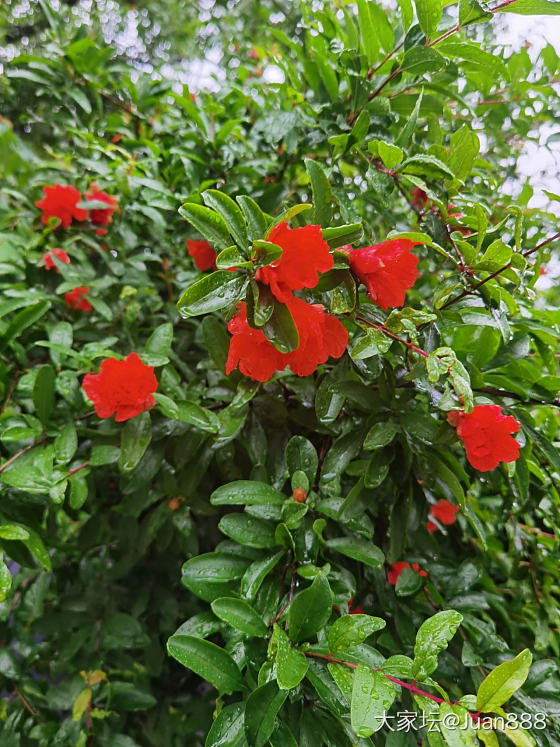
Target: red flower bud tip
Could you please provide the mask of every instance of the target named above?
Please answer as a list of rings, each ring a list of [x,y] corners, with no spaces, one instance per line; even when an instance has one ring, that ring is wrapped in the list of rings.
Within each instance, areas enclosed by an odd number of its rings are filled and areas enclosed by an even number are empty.
[[[297,488],[293,490],[292,496],[295,502],[301,503],[305,502],[307,498],[307,494],[306,491],[302,488]]]
[[[354,250],[349,253],[350,267],[359,279],[366,285],[368,297],[376,304],[385,310],[391,307],[398,307],[404,304],[406,290],[412,288],[418,276],[417,266],[419,259],[410,252],[417,243],[407,239],[391,239],[381,244]]]
[[[270,379],[275,371],[282,371],[289,365],[292,372],[299,376],[307,376],[313,373],[319,364],[326,362],[330,357],[337,358],[341,357],[345,351],[348,339],[347,331],[340,321],[326,313],[322,308],[307,303],[294,296],[286,305],[293,318],[299,334],[299,347],[290,353],[281,353],[268,341],[261,329],[254,329],[248,324],[245,304],[240,304],[240,311],[229,321],[228,329],[232,335],[226,367],[226,374],[230,374],[238,365],[241,373],[257,381],[264,382]]]
[[[189,94],[191,102],[195,103],[194,102],[196,101],[196,97],[194,93],[190,92]]]
[[[193,258],[195,266],[198,270],[205,271],[211,269],[216,270],[216,261],[217,253],[206,240],[199,240],[187,239],[187,248],[189,256]]]
[[[422,577],[427,577],[427,572],[420,569],[419,563],[414,563],[411,565],[407,562],[399,561],[392,564],[388,572],[388,582],[394,586],[396,585],[399,577],[405,568],[411,568]]]
[[[56,273],[60,274],[60,271],[53,260],[53,256],[60,260],[62,263],[70,264],[71,260],[67,253],[62,249],[56,248],[45,253],[42,257],[45,269],[48,270],[54,269]]]
[[[63,228],[68,228],[73,220],[80,221],[86,220],[88,216],[88,211],[81,208],[76,207],[81,200],[81,194],[74,186],[55,184],[57,185],[43,187],[44,197],[42,200],[36,202],[35,205],[43,211],[41,218],[42,223],[47,224],[51,217],[58,218]]]
[[[256,50],[252,48],[251,50],[250,48],[249,55],[250,59],[254,60],[258,60],[259,59],[259,55],[257,51]]]
[[[418,187],[414,187],[411,192],[412,202],[413,205],[421,208],[425,206],[428,201],[428,197],[425,191]]]
[[[90,211],[89,216],[92,223],[99,226],[107,226],[111,223],[113,214],[117,208],[118,204],[118,199],[99,189],[95,183],[91,183],[89,190],[85,194],[86,199],[90,201],[100,201],[106,203],[108,208],[94,209]],[[96,230],[97,235],[103,235],[108,232],[101,229]]]
[[[327,243],[323,237],[321,227],[316,225],[310,225],[293,229],[289,227],[288,222],[282,222],[273,228],[268,237],[268,241],[281,247],[283,251],[281,257],[276,263],[259,269],[256,274],[256,279],[269,285],[273,293],[278,300],[285,302],[291,301],[292,291],[315,287],[319,280],[318,273],[328,272],[333,266],[334,261]]]
[[[510,463],[516,461],[519,456],[519,444],[511,434],[518,433],[521,424],[511,416],[504,415],[500,406],[496,405],[481,405],[473,408],[472,412],[467,414],[462,411],[454,411],[449,413],[448,422],[456,428],[458,437],[463,441],[465,447],[467,459],[474,468],[482,472],[490,471],[498,466],[500,462]]]
[[[171,498],[168,503],[168,507],[171,511],[175,511],[179,509],[180,507],[180,503],[179,499],[175,498]]]
[[[87,287],[80,286],[65,294],[65,300],[68,307],[88,312],[93,310],[93,308],[90,302],[85,297],[91,290]]]
[[[539,275],[542,276],[547,274],[547,270],[545,266],[541,265],[539,268]]]
[[[117,134],[112,138],[112,142],[115,143],[116,143],[120,142],[123,136],[121,135],[123,134]]]
[[[451,504],[448,500],[442,499],[430,507],[429,514],[445,525],[450,525],[456,522],[456,514],[459,509],[459,506]],[[428,519],[427,528],[428,532],[432,533],[437,529],[437,525]]]
[[[155,403],[153,393],[158,389],[158,383],[153,371],[153,367],[145,365],[136,353],[130,353],[125,360],[120,361],[114,358],[107,358],[101,364],[99,375],[87,374],[84,378],[82,386],[87,397],[92,401],[98,417],[103,418],[108,418],[115,414],[117,423],[129,419],[152,407]]]

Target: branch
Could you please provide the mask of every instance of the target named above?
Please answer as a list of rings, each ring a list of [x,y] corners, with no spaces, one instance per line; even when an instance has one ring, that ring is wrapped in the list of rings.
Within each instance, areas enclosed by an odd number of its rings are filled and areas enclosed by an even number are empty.
[[[458,703],[452,703],[420,689],[413,685],[391,676],[385,674],[379,668],[374,670],[384,677],[394,683],[408,690],[414,694],[420,695],[440,704],[445,703],[449,705],[458,705]],[[330,663],[336,663],[356,670],[358,665],[352,662],[347,661],[335,658],[329,653],[328,655],[307,651],[304,652],[306,656],[325,660]],[[468,714],[476,721],[480,720],[478,714]]]
[[[409,341],[404,340],[393,333],[384,326],[375,324],[362,317],[356,317],[356,319],[381,332],[385,335],[407,347],[410,350],[428,359],[429,354]]]
[[[498,276],[506,270],[511,268],[512,264],[509,261],[508,263],[492,273],[487,277],[470,288],[463,291],[457,296],[451,299],[441,306],[440,310],[447,308],[458,301],[469,295],[473,295],[478,289],[491,280]],[[557,232],[556,234],[540,243],[534,248],[521,253],[521,256],[527,257],[548,245],[559,238],[560,238],[560,232]]]

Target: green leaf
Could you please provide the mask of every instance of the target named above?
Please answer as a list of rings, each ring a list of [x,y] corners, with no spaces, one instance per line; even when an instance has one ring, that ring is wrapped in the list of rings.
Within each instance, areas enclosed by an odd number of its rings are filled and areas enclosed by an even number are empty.
[[[328,636],[328,641],[329,649],[332,653],[360,644],[373,633],[385,627],[386,623],[380,618],[362,614],[348,614],[337,619],[330,628]]]
[[[238,480],[221,486],[214,491],[210,497],[210,502],[214,505],[281,505],[286,500],[286,496],[270,486],[261,482],[246,480]]]
[[[216,616],[234,628],[248,635],[258,637],[265,637],[268,633],[268,628],[262,619],[249,603],[244,600],[232,597],[220,597],[211,603],[212,610]]]
[[[361,238],[363,234],[363,227],[361,223],[354,223],[352,224],[347,224],[335,227],[324,228],[322,231],[323,237],[328,243],[330,248],[334,249],[344,245],[353,243]]]
[[[491,672],[487,676],[480,685],[477,693],[476,710],[483,712],[496,712],[523,684],[527,678],[532,661],[532,653],[526,648],[514,658],[499,665]]]
[[[352,348],[351,353],[352,359],[357,361],[366,359],[376,355],[381,355],[387,352],[391,346],[393,341],[379,330],[371,328],[367,330],[366,334],[358,338]]]
[[[504,243],[502,239],[498,239],[490,244],[479,261],[474,265],[474,269],[481,270],[486,270],[493,271],[502,267],[510,261],[513,253],[512,249]]]
[[[185,317],[200,315],[216,311],[241,300],[249,280],[244,276],[224,270],[220,270],[202,277],[186,289],[177,303],[177,307],[180,314]]]
[[[291,643],[288,637],[281,627],[275,624],[272,638],[270,644],[270,651],[274,657],[276,668],[276,676],[278,687],[282,690],[287,690],[295,688],[304,677],[308,669],[308,659],[303,653],[293,648]]]
[[[351,705],[351,719],[352,729],[358,737],[367,738],[380,728],[384,716],[389,710],[396,696],[395,688],[390,681],[381,674],[362,664],[358,664],[354,672]]]
[[[401,148],[392,144],[379,140],[377,143],[378,153],[386,168],[391,169],[401,163],[404,157],[404,154]],[[369,149],[371,143],[367,144]]]
[[[283,250],[280,246],[271,242],[263,240],[256,240],[253,245],[255,250],[256,259],[255,266],[258,267],[263,267],[278,261],[282,256]]]
[[[223,553],[208,553],[196,556],[185,562],[182,568],[182,583],[195,594],[206,601],[212,601],[218,597],[227,595],[231,591],[233,582],[242,577],[248,565],[248,559]]]
[[[549,0],[515,0],[517,1],[504,7],[496,7],[495,12],[506,13],[510,13],[522,15],[560,15],[560,7],[557,1]]]
[[[264,580],[268,574],[276,565],[280,559],[284,555],[284,551],[279,551],[273,555],[262,559],[256,560],[247,568],[241,580],[241,592],[242,596],[246,597],[250,600],[254,599]]]
[[[478,743],[477,739],[480,729],[473,729],[473,722],[466,709],[457,704],[441,703],[439,709],[440,723],[438,724],[439,730],[445,740],[445,744],[449,747],[473,747]]]
[[[0,549],[0,602],[3,602],[6,598],[11,587],[12,581],[12,577],[10,572],[7,566],[4,561],[3,553]]]
[[[70,461],[76,452],[78,445],[77,433],[74,423],[68,422],[62,429],[54,441],[55,459],[60,463],[66,463]]]
[[[379,45],[377,40],[377,36],[370,12],[370,3],[366,0],[358,0],[358,18],[361,41],[363,51],[366,56],[369,68],[373,65],[377,58],[379,51]]]
[[[452,172],[459,179],[463,181],[469,176],[475,159],[480,149],[480,144],[478,136],[470,129],[469,125],[464,124],[460,129],[452,134],[450,139],[449,156],[449,165]]]
[[[325,626],[332,612],[332,593],[325,573],[318,573],[310,587],[298,593],[294,598],[288,610],[289,636],[295,642],[309,639]]]
[[[55,375],[53,367],[47,364],[40,367],[37,373],[33,389],[33,401],[36,413],[42,424],[46,426],[54,409],[55,399]]]
[[[401,146],[407,146],[410,142],[414,133],[419,113],[423,98],[423,89],[421,89],[416,101],[414,108],[409,118],[396,139],[395,144]],[[414,63],[414,60],[410,61]]]
[[[240,513],[224,515],[217,526],[224,534],[240,544],[250,547],[268,549],[275,546],[274,533],[274,528],[269,522]]]
[[[419,25],[426,36],[429,40],[438,26],[442,16],[442,0],[415,0],[416,9]]]
[[[27,540],[30,536],[28,531],[23,527],[18,525],[12,524],[0,524],[0,539],[9,540]]]
[[[202,678],[214,686],[220,693],[229,694],[244,689],[240,671],[232,657],[223,649],[213,643],[197,637],[181,635],[174,635],[167,641],[167,649],[170,655],[187,668],[191,669]]]
[[[327,544],[328,548],[367,565],[374,568],[378,568],[382,566],[384,561],[384,556],[381,550],[370,542],[365,540],[352,537],[340,537],[327,540]]]
[[[397,169],[399,172],[423,175],[431,179],[454,178],[454,175],[447,165],[435,157],[430,155],[418,154],[406,159]]]
[[[217,190],[211,189],[203,192],[202,197],[206,205],[216,211],[223,218],[229,232],[238,246],[244,251],[248,248],[248,240],[247,229],[242,211],[234,201],[226,194]]]
[[[90,466],[100,466],[113,463],[119,461],[120,451],[119,447],[108,445],[97,445],[92,448],[90,456]]]
[[[40,536],[35,531],[28,527],[26,527],[29,537],[23,541],[26,547],[43,567],[46,571],[52,571],[52,566],[51,561],[47,550]]]
[[[302,436],[293,436],[288,443],[286,447],[286,461],[289,473],[292,475],[297,471],[301,471],[305,473],[310,485],[314,483],[318,467],[318,456],[315,448],[311,442],[306,438]]]
[[[430,47],[411,47],[405,54],[402,64],[402,70],[414,76],[419,76],[427,73],[436,72],[442,69],[446,64],[445,58],[434,49]],[[396,144],[404,142],[397,138]]]
[[[489,10],[486,3],[481,0],[459,0],[459,24],[463,27],[472,24],[486,21],[492,19],[492,14]]]
[[[363,445],[364,449],[371,450],[381,448],[391,443],[396,435],[400,430],[400,426],[392,421],[388,421],[384,422],[376,423],[368,432]]]
[[[223,218],[219,214],[207,207],[194,203],[186,203],[177,210],[181,216],[188,220],[196,230],[200,232],[203,236],[219,250],[227,248],[232,244],[231,235],[227,225]]]
[[[461,614],[453,610],[445,610],[437,613],[423,623],[417,633],[414,649],[415,658],[414,662],[415,666],[414,675],[417,679],[423,679],[437,668],[437,656],[442,650],[446,649],[449,642],[456,632],[463,618]]]
[[[150,414],[149,412],[142,412],[142,413],[128,420],[122,431],[120,457],[119,466],[123,472],[130,472],[138,465],[150,443],[152,435],[152,428]]]
[[[205,743],[205,747],[241,747],[245,744],[244,727],[244,703],[237,702],[232,704],[225,706],[216,717],[207,735]]]
[[[313,222],[325,227],[330,223],[332,211],[332,195],[329,180],[322,165],[312,159],[304,159],[305,167],[311,181],[313,200]]]
[[[70,477],[69,481],[70,485],[70,491],[69,504],[71,509],[77,510],[83,506],[88,496],[88,487],[86,477],[82,474],[77,474]]]
[[[252,747],[265,747],[273,731],[277,715],[288,694],[288,690],[280,690],[275,681],[271,681],[254,690],[247,699],[245,711],[245,733],[248,744]]]
[[[239,204],[246,220],[249,238],[253,241],[264,238],[267,232],[270,220],[251,197],[244,195],[236,196],[236,200]]]
[[[146,342],[143,357],[148,365],[163,365],[163,362],[152,363],[145,359],[155,357],[158,359],[165,359],[166,363],[170,352],[173,339],[173,325],[170,323],[164,323],[155,328]]]
[[[280,352],[285,354],[296,350],[299,346],[300,339],[298,330],[288,306],[277,301],[274,301],[272,313],[266,322],[262,327],[262,331],[269,342]]]
[[[202,321],[202,332],[204,340],[204,345],[216,367],[222,372],[224,372],[228,354],[229,342],[229,336],[223,324],[214,316],[207,316]]]

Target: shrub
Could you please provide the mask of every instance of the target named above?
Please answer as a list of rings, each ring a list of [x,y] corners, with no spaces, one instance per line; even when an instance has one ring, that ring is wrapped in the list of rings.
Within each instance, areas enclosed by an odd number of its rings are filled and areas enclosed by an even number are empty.
[[[536,285],[560,236],[554,213],[529,206],[532,187],[503,188],[516,179],[516,160],[535,127],[553,120],[558,57],[550,45],[535,60],[497,45],[484,25],[501,12],[554,14],[549,0],[510,0],[489,9],[477,0],[451,5],[401,2],[395,11],[361,0],[355,5],[303,4],[264,24],[258,47],[243,32],[232,46],[226,19],[250,19],[251,7],[217,13],[227,77],[217,92],[195,91],[159,75],[139,72],[100,40],[41,3],[48,28],[32,55],[20,55],[7,64],[0,129],[0,268],[3,299],[0,303],[0,525],[1,737],[5,745],[309,745],[488,745],[560,744],[558,652],[558,434],[558,290],[538,291]],[[285,80],[269,83],[272,63]]]

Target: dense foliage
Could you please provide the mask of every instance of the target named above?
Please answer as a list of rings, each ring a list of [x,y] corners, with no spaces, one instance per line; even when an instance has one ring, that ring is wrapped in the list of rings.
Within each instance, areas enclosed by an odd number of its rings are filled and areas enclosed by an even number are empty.
[[[510,52],[491,40],[491,28],[500,12],[558,14],[558,5],[546,0],[507,0],[490,9],[480,0],[442,6],[441,0],[401,0],[396,11],[362,0],[353,3],[297,3],[267,19],[267,3],[215,4],[215,41],[221,44],[226,78],[217,92],[193,91],[155,72],[141,72],[102,40],[99,18],[88,29],[68,21],[71,6],[32,6],[39,29],[34,51],[9,61],[0,84],[0,549],[0,745],[214,746],[431,745],[560,745],[559,607],[560,455],[558,448],[558,292],[535,287],[560,239],[555,213],[529,207],[532,187],[516,183],[516,162],[525,141],[554,116],[560,60],[550,44],[533,64],[526,49]],[[207,28],[188,16],[193,39]]]

